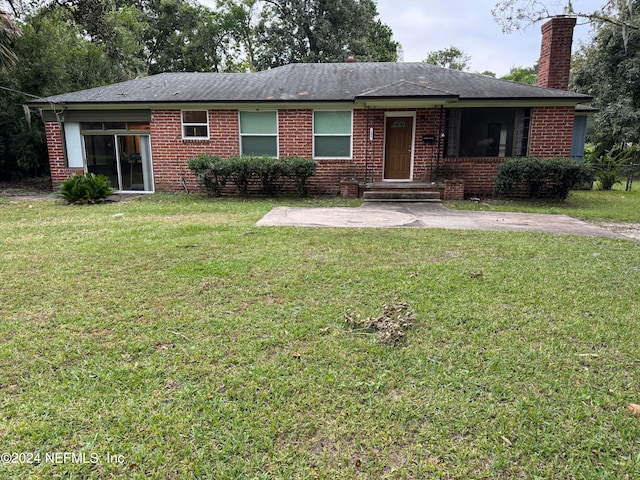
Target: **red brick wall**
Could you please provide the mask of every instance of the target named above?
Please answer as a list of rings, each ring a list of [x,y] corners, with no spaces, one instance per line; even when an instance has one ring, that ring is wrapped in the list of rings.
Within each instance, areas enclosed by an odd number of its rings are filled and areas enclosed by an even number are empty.
[[[466,196],[489,196],[493,193],[494,182],[497,166],[505,160],[504,158],[473,158],[451,157],[445,157],[441,163],[440,178],[441,181],[447,179],[464,181],[464,192]]]
[[[545,158],[557,157],[566,158],[571,156],[571,152],[575,113],[575,107],[538,107],[533,109],[532,116],[531,134],[529,144],[529,155],[539,157]]]
[[[279,153],[281,157],[296,156],[311,158],[313,149],[312,143],[313,127],[312,110],[291,110],[278,110]]]
[[[463,200],[465,195],[465,184],[464,180],[445,180],[444,185],[443,199],[448,200]]]
[[[198,189],[197,180],[188,168],[188,160],[203,154],[226,156],[238,155],[240,151],[239,142],[239,124],[237,111],[217,110],[209,110],[209,124],[210,136],[209,140],[190,140],[182,138],[181,114],[180,110],[152,110],[150,129],[155,191],[183,191],[182,178],[190,191]]]
[[[63,134],[58,122],[45,122],[45,130],[47,139],[48,153],[51,173],[52,189],[57,190],[62,182],[76,173],[84,174],[83,168],[68,168],[67,165],[64,152],[65,148]]]
[[[198,189],[197,181],[188,168],[188,160],[202,154],[211,154],[225,157],[240,154],[238,110],[209,110],[210,140],[182,140],[180,110],[157,110],[152,112],[150,129],[155,187],[156,191],[183,191],[182,178],[191,192]],[[315,177],[310,179],[310,193],[334,195],[340,193],[340,181],[344,178],[356,178],[360,181],[381,181],[383,176],[385,109],[355,109],[353,116],[353,159],[321,160]],[[531,156],[550,157],[570,157],[573,130],[574,107],[537,107],[533,109],[529,150]],[[439,108],[424,109],[388,110],[416,113],[416,142],[414,148],[414,181],[434,181],[438,155],[439,133],[445,131],[444,114]],[[491,194],[497,165],[505,159],[495,158],[444,158],[444,141],[440,145],[440,181],[458,179],[465,181],[466,195],[486,196]],[[279,110],[279,151],[281,156],[312,156],[312,110]],[[72,174],[81,170],[65,168],[62,136],[57,122],[48,122],[46,126],[53,184],[57,185]],[[422,135],[434,136],[433,145],[423,145]],[[373,141],[368,140],[370,127],[374,129]]]

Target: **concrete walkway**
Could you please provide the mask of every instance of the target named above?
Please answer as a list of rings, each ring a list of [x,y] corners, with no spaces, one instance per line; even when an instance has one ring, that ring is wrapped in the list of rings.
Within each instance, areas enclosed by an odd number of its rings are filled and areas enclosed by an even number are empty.
[[[523,232],[531,231],[617,238],[629,238],[565,215],[472,211],[465,211],[448,209],[439,203],[398,203],[368,202],[357,208],[322,208],[276,207],[257,222],[258,226],[342,227],[361,228],[379,228],[402,227],[477,230],[518,231]]]

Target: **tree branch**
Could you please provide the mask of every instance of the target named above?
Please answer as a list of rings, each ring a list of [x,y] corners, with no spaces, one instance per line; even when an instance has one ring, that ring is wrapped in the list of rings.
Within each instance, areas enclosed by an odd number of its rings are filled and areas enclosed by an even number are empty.
[[[563,12],[554,12],[549,9],[546,2],[535,0],[500,0],[491,11],[494,20],[501,26],[504,33],[511,33],[515,30],[523,30],[532,25],[555,16],[562,14],[586,20],[590,23],[606,23],[630,30],[640,30],[640,26],[632,0],[609,0],[605,2],[602,8],[591,13],[574,11],[571,0],[567,0]]]

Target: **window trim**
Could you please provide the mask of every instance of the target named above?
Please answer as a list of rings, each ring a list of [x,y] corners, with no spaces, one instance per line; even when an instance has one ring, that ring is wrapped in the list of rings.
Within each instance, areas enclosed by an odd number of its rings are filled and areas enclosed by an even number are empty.
[[[353,137],[354,117],[354,113],[353,109],[318,109],[312,111],[312,158],[320,160],[353,160]],[[316,112],[350,112],[350,134],[319,134],[315,132],[316,120],[315,116]],[[318,156],[316,153],[316,137],[349,137],[350,141],[349,152],[349,156]]]
[[[181,129],[182,139],[187,141],[194,140],[210,140],[209,110],[197,109],[184,109],[180,111],[181,123]],[[198,122],[184,122],[184,112],[206,112],[206,123]],[[207,136],[189,136],[185,135],[185,127],[199,127],[205,126],[207,131]]]
[[[276,141],[276,156],[273,158],[280,158],[279,129],[279,110],[238,110],[238,123],[239,143],[240,155],[246,155],[243,151],[243,137],[261,137],[270,138],[275,137]],[[262,134],[254,133],[242,133],[242,124],[241,117],[242,113],[275,113],[276,126],[276,130],[275,134],[271,133],[267,134],[261,133]]]

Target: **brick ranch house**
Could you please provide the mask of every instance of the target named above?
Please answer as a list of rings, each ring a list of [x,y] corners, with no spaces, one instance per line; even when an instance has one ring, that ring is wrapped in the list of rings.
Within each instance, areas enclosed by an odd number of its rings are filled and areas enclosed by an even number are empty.
[[[312,194],[336,194],[345,178],[360,192],[375,185],[443,184],[447,179],[452,187],[444,196],[490,195],[497,165],[512,156],[577,157],[583,156],[588,96],[567,91],[574,18],[557,16],[543,26],[538,87],[419,63],[375,63],[293,64],[257,73],[167,73],[33,101],[30,106],[41,108],[46,130],[53,188],[74,173],[92,172],[107,175],[116,189],[123,192],[179,191],[197,189],[197,180],[187,168],[188,160],[202,154],[230,156],[243,154],[310,157],[319,161],[316,176],[309,180]]]

